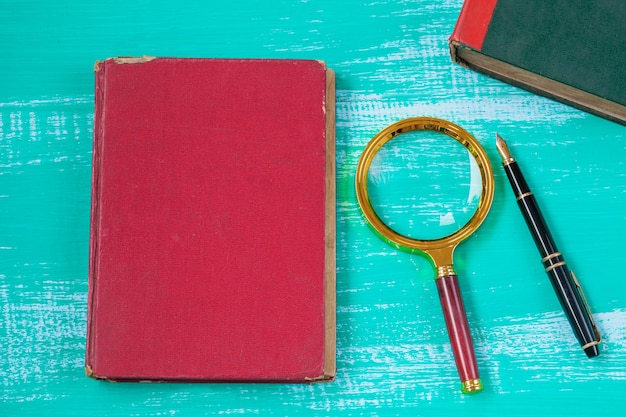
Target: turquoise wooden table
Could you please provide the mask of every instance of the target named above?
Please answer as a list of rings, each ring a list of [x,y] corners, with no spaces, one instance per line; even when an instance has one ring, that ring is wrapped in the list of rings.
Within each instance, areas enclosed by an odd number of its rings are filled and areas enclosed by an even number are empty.
[[[444,416],[483,415],[622,415],[626,406],[626,261],[623,237],[626,233],[626,128],[473,73],[450,62],[447,43],[463,1],[430,1],[306,0],[205,2],[201,1],[151,2],[146,1],[60,2],[4,0],[0,5],[0,325],[0,416],[188,416],[257,414],[262,415],[421,415]],[[338,374],[335,382],[309,385],[259,384],[118,384],[95,381],[84,376],[84,363],[93,113],[93,65],[95,60],[118,55],[140,56],[309,58],[325,60],[337,73],[337,346]],[[364,223],[356,202],[353,181],[360,152],[375,133],[400,118],[424,115],[442,117],[465,127],[483,144],[494,166],[496,190],[492,210],[480,230],[456,252],[456,262],[485,390],[473,396],[461,395],[430,265],[422,258],[401,253],[379,240]],[[581,351],[552,290],[502,171],[495,147],[495,131],[505,137],[523,166],[562,252],[583,284],[603,338],[600,356],[590,361]]]

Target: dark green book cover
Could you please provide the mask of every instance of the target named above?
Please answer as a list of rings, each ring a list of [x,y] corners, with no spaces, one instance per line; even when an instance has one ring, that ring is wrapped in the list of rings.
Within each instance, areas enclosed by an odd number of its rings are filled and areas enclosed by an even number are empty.
[[[547,96],[626,125],[626,1],[622,0],[525,0],[466,0],[455,29],[450,39],[451,52],[454,60],[475,70],[537,93]]]

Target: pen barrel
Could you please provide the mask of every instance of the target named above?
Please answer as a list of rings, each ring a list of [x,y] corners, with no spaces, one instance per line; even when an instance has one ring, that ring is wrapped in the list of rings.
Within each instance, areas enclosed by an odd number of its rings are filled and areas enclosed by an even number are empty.
[[[459,287],[458,280],[456,274],[452,274],[441,277],[437,277],[436,281],[445,321],[451,344],[453,355],[462,385],[462,392],[467,393],[482,390],[482,385],[479,378],[478,369],[471,335],[464,306]]]
[[[592,321],[591,315],[587,308],[580,289],[566,265],[564,258],[557,248],[536,201],[525,180],[517,163],[512,162],[504,165],[505,171],[514,191],[518,205],[542,258],[541,260],[568,320],[579,342],[589,357],[596,356],[599,352],[597,348],[598,341]]]
[[[555,244],[550,232],[546,225],[544,218],[529,187],[526,182],[517,163],[511,162],[503,167],[513,189],[518,205],[539,251],[542,259],[557,252]]]

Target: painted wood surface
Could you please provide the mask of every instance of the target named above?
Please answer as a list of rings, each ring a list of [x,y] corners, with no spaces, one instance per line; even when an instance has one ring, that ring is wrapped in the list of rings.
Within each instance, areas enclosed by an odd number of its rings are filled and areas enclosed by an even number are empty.
[[[0,257],[0,415],[126,416],[283,415],[553,415],[621,415],[626,407],[626,287],[623,236],[626,232],[626,128],[481,76],[450,62],[447,42],[461,7],[461,0],[335,1],[127,2],[57,2],[4,0],[0,5]],[[93,108],[93,64],[96,59],[122,55],[217,57],[312,58],[325,60],[337,73],[337,234],[337,345],[338,373],[336,382],[310,385],[256,384],[116,384],[88,380],[83,371],[85,336]],[[492,211],[479,231],[456,251],[456,265],[486,391],[470,397],[460,393],[431,268],[425,259],[399,252],[379,240],[364,224],[357,206],[353,186],[355,166],[363,147],[378,130],[401,118],[421,115],[446,118],[469,130],[485,147],[495,169],[496,193]],[[558,245],[583,285],[603,336],[601,357],[589,361],[580,350],[554,295],[504,176],[495,147],[495,131],[508,141],[538,198]]]

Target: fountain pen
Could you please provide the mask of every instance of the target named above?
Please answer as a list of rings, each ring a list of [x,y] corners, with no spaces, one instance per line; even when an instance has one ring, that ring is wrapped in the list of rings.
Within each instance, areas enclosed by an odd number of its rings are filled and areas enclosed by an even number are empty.
[[[562,254],[558,251],[536,201],[525,180],[518,164],[511,155],[506,142],[496,133],[496,147],[502,159],[504,169],[514,192],[519,207],[540,253],[542,262],[569,322],[583,350],[589,358],[599,355],[598,345],[601,339],[585,298],[579,283],[574,274],[567,267]]]

